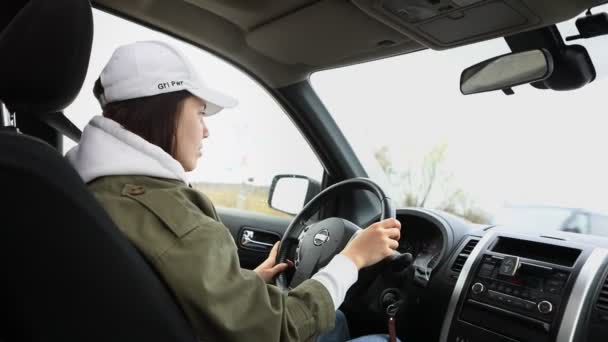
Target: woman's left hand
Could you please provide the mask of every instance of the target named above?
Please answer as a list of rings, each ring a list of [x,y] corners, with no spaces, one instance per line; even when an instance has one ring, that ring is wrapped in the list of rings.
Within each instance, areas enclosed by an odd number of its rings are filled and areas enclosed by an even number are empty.
[[[276,242],[273,247],[267,259],[258,266],[254,270],[266,283],[270,283],[274,280],[275,276],[287,269],[291,265],[287,263],[276,264],[276,257],[278,252],[279,242]]]

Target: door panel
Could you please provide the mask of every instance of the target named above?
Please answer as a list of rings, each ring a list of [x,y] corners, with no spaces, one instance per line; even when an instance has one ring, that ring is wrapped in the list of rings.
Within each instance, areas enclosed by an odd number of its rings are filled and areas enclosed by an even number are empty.
[[[255,213],[254,212],[228,208],[217,208],[217,211],[222,221],[229,229],[238,247],[238,254],[240,259],[241,267],[249,269],[253,269],[259,265],[267,257],[271,247],[257,244],[245,242],[244,235],[249,235],[250,239],[260,243],[272,245],[277,241],[279,241],[292,219]],[[246,233],[246,230],[253,233]]]

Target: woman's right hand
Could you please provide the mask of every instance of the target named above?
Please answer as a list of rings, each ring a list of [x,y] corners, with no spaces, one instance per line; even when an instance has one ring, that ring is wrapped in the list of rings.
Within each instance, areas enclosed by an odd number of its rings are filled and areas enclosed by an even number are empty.
[[[401,224],[398,220],[391,218],[373,224],[356,235],[346,246],[340,254],[341,254],[351,259],[358,269],[370,266],[393,254],[398,247],[399,243]]]

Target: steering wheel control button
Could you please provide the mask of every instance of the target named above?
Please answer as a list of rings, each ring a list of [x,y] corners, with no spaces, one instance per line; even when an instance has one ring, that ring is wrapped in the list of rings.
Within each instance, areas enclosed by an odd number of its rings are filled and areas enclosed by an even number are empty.
[[[520,265],[520,261],[519,257],[511,256],[505,256],[499,268],[498,273],[502,275],[509,276],[514,276],[516,272]]]
[[[544,300],[540,302],[539,302],[537,306],[539,312],[543,314],[548,314],[552,312],[553,310],[553,306],[551,302]]]
[[[481,282],[480,284],[479,282],[472,285],[471,290],[474,293],[472,294],[478,295],[484,292],[485,291],[485,287]]]

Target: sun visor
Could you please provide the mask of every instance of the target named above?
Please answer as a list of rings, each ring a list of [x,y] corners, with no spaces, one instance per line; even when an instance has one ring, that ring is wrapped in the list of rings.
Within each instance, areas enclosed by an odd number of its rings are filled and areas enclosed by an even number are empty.
[[[246,36],[247,44],[259,52],[273,59],[286,64],[301,64],[313,66],[322,66],[339,63],[350,59],[393,49],[401,53],[421,49],[420,45],[414,42],[406,36],[385,25],[374,20],[351,3],[344,1],[321,1],[258,27]]]

